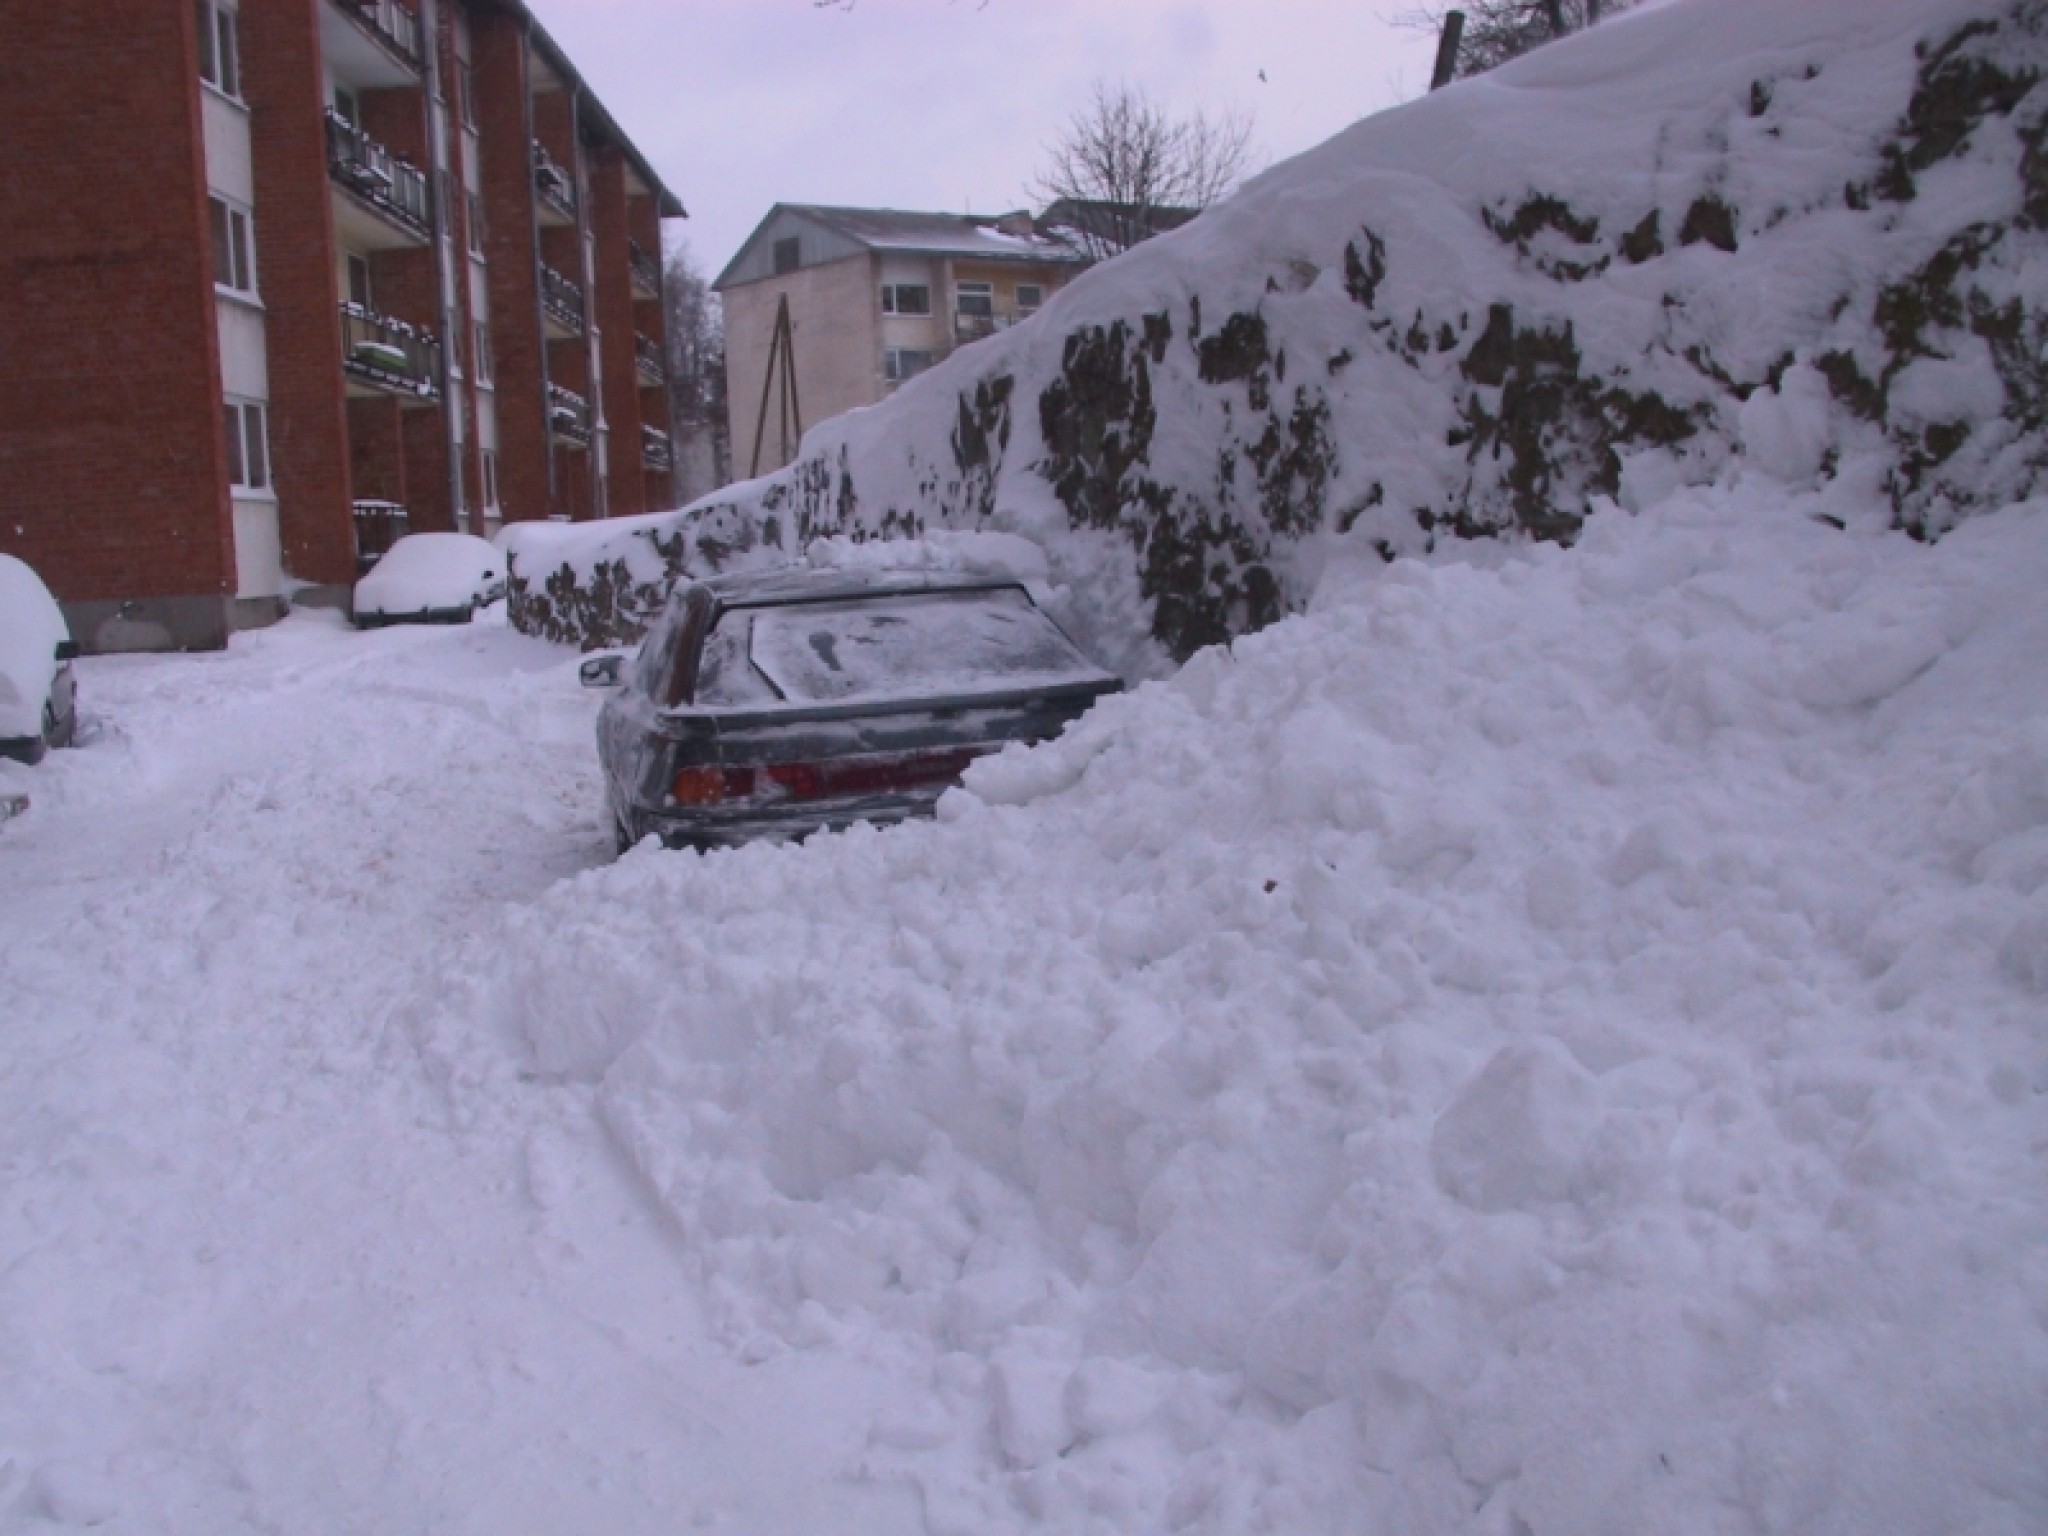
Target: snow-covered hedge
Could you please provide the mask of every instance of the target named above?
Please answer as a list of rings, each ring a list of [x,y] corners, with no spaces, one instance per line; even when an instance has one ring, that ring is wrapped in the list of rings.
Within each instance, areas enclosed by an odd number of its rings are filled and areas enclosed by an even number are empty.
[[[2045,463],[2048,176],[2048,29],[2039,0],[1866,0],[1850,5],[1711,0],[1627,15],[1498,71],[1372,118],[1259,178],[1227,205],[1086,275],[1029,324],[964,350],[881,405],[818,425],[793,467],[651,522],[588,529],[550,565],[518,560],[514,622],[587,645],[631,636],[668,580],[832,533],[879,538],[938,526],[1007,528],[1038,540],[1095,613],[1105,648],[1136,668],[1257,627],[1304,604],[1331,536],[1355,530],[1391,553],[1504,530],[1569,541],[1598,497],[1637,507],[1677,483],[1705,481],[1740,454],[1796,483],[1845,469],[1881,479],[1900,526],[1936,536],[1977,506],[2026,494]]]

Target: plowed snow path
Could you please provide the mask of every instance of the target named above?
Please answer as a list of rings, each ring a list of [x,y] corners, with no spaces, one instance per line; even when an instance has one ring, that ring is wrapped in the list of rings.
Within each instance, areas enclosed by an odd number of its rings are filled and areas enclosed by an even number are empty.
[[[89,1524],[106,1531],[640,1531],[792,1529],[830,1508],[843,1528],[896,1529],[891,1504],[838,1483],[865,1418],[833,1408],[864,1385],[845,1364],[745,1368],[705,1346],[673,1241],[612,1167],[579,1089],[523,1085],[483,1123],[455,1127],[399,1020],[453,940],[608,855],[591,734],[595,700],[576,687],[574,656],[492,625],[355,635],[317,614],[238,639],[225,655],[92,659],[82,666],[88,745],[0,779],[35,804],[0,835],[0,1532]]]

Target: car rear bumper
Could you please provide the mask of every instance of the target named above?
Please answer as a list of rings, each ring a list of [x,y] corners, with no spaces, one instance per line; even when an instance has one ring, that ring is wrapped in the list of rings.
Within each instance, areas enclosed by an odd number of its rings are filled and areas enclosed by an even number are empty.
[[[841,830],[860,822],[885,825],[934,814],[938,800],[951,784],[942,784],[893,794],[824,801],[791,802],[781,805],[698,811],[668,809],[660,812],[636,811],[620,819],[632,843],[653,834],[668,848],[707,850],[763,840],[793,841],[819,831]]]
[[[471,623],[475,611],[474,604],[458,607],[390,613],[357,611],[352,618],[357,629],[368,629],[406,624],[444,625]]]

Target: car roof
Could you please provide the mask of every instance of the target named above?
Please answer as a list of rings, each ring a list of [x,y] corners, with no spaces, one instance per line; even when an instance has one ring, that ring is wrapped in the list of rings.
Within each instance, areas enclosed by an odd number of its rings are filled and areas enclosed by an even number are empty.
[[[1022,583],[1013,577],[989,573],[873,567],[831,567],[787,566],[736,573],[710,578],[696,584],[706,590],[722,609],[780,603],[1013,588],[1022,589]]]

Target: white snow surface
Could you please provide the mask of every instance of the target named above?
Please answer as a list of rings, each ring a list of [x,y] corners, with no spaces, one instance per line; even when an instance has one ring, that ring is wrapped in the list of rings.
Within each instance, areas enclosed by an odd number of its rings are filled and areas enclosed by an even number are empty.
[[[35,803],[1,832],[0,1530],[838,1531],[2038,1532],[2048,1512],[2048,606],[2048,503],[1981,517],[1932,548],[1887,531],[1881,493],[1851,477],[1799,494],[1754,477],[1595,517],[1577,551],[1479,544],[1386,566],[1366,549],[1333,561],[1315,609],[1100,707],[1055,743],[983,762],[933,822],[703,856],[642,849],[607,867],[587,692],[572,654],[485,624],[361,634],[303,615],[215,656],[88,658],[86,745],[0,779]]]
[[[0,740],[41,735],[43,712],[56,671],[55,647],[71,637],[62,613],[35,571],[15,556],[0,554]]]
[[[1890,530],[1886,449],[1846,424],[1808,359],[1725,411],[1736,453],[1636,463],[1572,548],[1479,540],[1383,563],[1372,522],[1301,545],[1303,612],[1099,706],[1056,742],[979,762],[933,821],[696,856],[644,846],[613,864],[579,658],[504,625],[360,632],[310,612],[209,655],[85,659],[80,749],[0,770],[0,798],[28,797],[0,839],[0,1534],[193,1532],[1253,1533],[2039,1535],[2048,1509],[2048,498],[1985,510],[1930,547]],[[1472,214],[1439,200],[1467,172],[1509,205],[1527,189],[1498,148],[1554,133],[1575,207],[1671,170],[1674,210],[1770,128],[1735,109],[1654,150],[1623,129],[1647,103],[1735,102],[1758,77],[1810,105],[1779,155],[1818,191],[1870,172],[1871,92],[1911,78],[1910,38],[1982,6],[1724,2],[1661,7],[1455,92],[1491,106],[1478,136],[1440,98],[1352,132],[1361,207],[1409,198],[1385,284],[1455,296]],[[1673,249],[1690,325],[1748,367],[1829,326],[1823,294],[1867,289],[1997,202],[1954,158],[1885,231],[1833,209],[1743,235],[1773,260],[1744,276],[1709,248]],[[1290,348],[1342,314],[1332,225],[1299,160],[1239,204],[1147,247],[1253,281],[1290,248],[1323,273],[1266,308]],[[884,555],[844,540],[816,560],[986,561],[1099,615],[1138,612],[1119,532],[1042,534],[1025,499],[988,535]],[[1391,487],[1441,485],[1439,397],[1391,387],[1332,426]],[[1893,380],[1901,410],[1983,412],[1981,370],[1961,350]],[[1634,309],[1563,297],[1596,364],[1635,348],[1671,272]],[[1105,318],[1172,269],[1168,255],[1103,268],[1047,308]],[[872,415],[897,439],[938,442],[956,416],[942,368]],[[1196,411],[1164,429],[1191,465],[1218,423]],[[987,348],[1058,349],[1044,316]],[[569,550],[581,531],[533,528],[508,543]],[[1564,152],[1607,129],[1624,151],[1608,162]]]
[[[511,1056],[457,1102],[489,1102],[517,1072],[592,1086],[609,1138],[677,1227],[712,1328],[745,1358],[854,1357],[886,1368],[905,1390],[877,1407],[865,1468],[918,1486],[930,1530],[2013,1531],[2048,1519],[2048,819],[2048,506],[2011,509],[1926,550],[1845,485],[1795,498],[1754,479],[1596,518],[1577,552],[1477,546],[1427,562],[1338,564],[1314,610],[1099,708],[1055,745],[980,764],[932,824],[702,858],[645,852],[551,891],[464,965],[422,1036],[452,1082],[496,1046]]]

